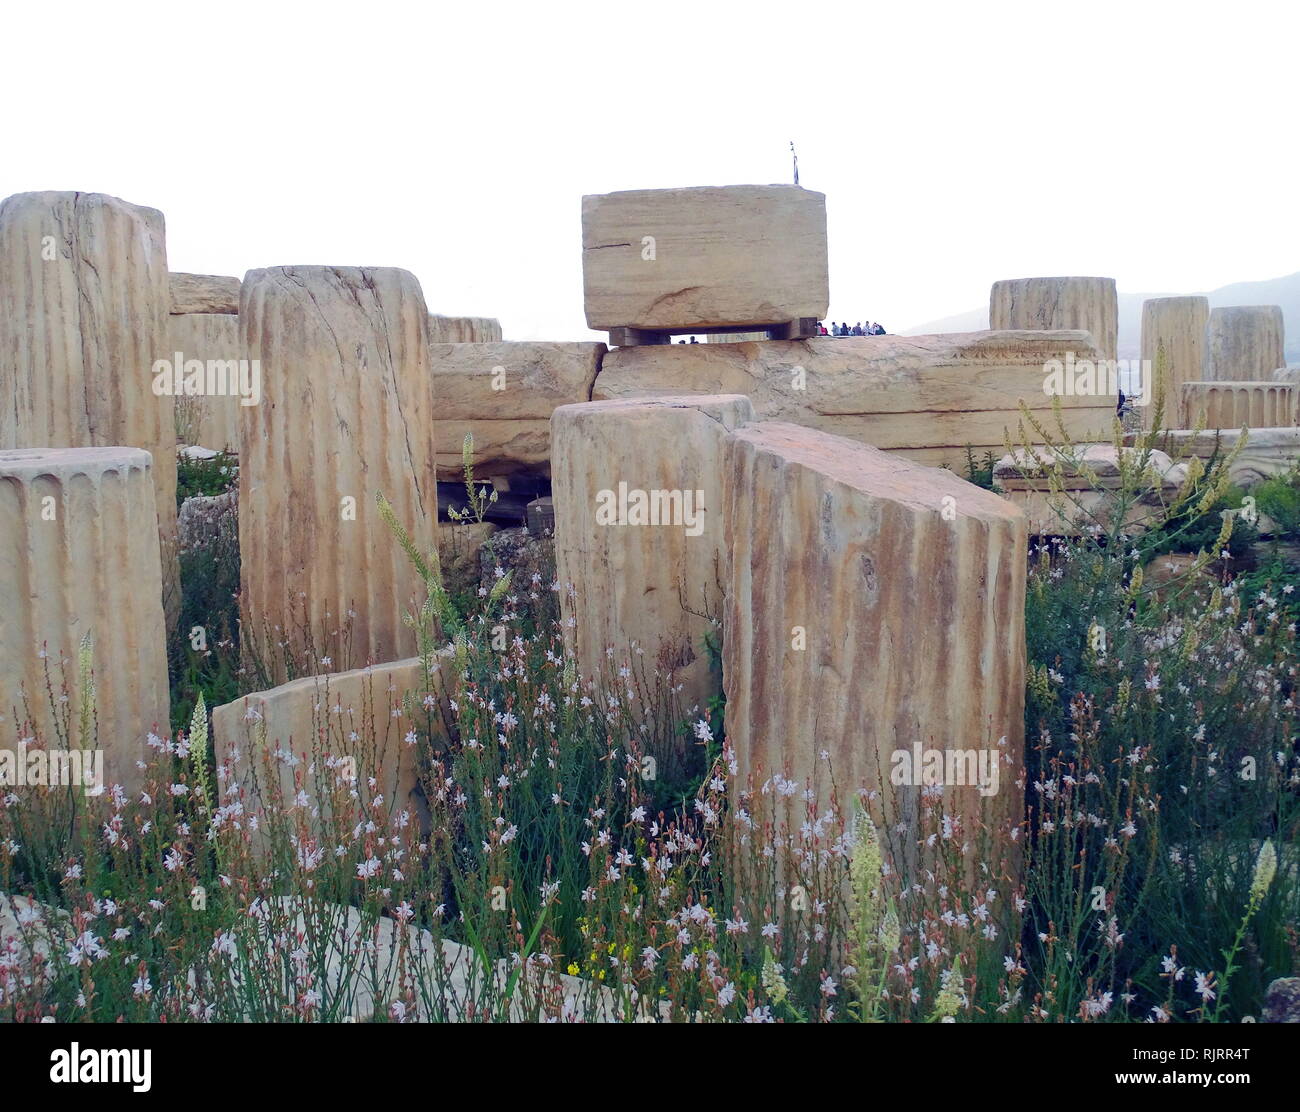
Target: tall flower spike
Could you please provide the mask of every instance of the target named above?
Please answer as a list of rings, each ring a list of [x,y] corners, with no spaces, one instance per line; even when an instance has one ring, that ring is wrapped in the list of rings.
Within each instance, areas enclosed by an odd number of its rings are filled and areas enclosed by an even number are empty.
[[[93,670],[93,639],[89,630],[81,640],[78,654],[80,707],[79,722],[79,746],[84,750],[93,748],[93,741],[96,697]]]
[[[1275,877],[1277,868],[1277,855],[1271,839],[1265,841],[1260,851],[1256,862],[1250,890],[1250,902],[1257,904],[1262,901]]]

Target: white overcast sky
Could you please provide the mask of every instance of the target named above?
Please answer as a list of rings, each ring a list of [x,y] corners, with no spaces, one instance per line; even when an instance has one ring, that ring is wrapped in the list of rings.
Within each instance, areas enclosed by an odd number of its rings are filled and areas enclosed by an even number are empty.
[[[802,185],[828,194],[832,319],[879,319],[894,332],[983,303],[996,278],[1086,273],[1116,277],[1121,290],[1188,292],[1300,270],[1298,3],[1124,0],[850,3],[571,2],[481,3],[100,2],[7,4],[0,20],[0,196],[41,188],[107,192],[165,211],[171,269],[241,275],[251,267],[300,263],[404,266],[420,278],[431,312],[499,316],[508,339],[588,339],[582,309],[579,197],[619,189],[790,181],[789,140],[798,146]]]

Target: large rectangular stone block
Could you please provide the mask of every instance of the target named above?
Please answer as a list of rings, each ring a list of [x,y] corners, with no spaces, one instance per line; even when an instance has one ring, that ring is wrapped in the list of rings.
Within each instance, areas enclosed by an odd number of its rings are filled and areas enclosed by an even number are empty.
[[[746,185],[627,191],[582,198],[583,273],[586,317],[589,327],[602,331],[620,328],[709,332],[708,326],[725,327],[782,323],[802,318],[824,318],[829,305],[825,195],[788,185]]]
[[[753,417],[749,401],[742,397],[722,396],[611,401],[559,407],[552,417],[556,558],[562,605],[580,672],[600,682],[633,658],[635,643],[645,655],[645,664],[683,684],[684,707],[703,707],[714,686],[701,642],[721,613],[728,545],[722,511],[722,446],[728,432]]]
[[[730,569],[722,634],[727,736],[744,775],[810,781],[823,804],[834,787],[842,806],[860,789],[898,863],[916,859],[916,824],[922,788],[914,755],[929,750],[957,752],[987,774],[983,790],[971,783],[943,786],[945,806],[963,816],[968,838],[980,823],[1007,831],[1021,819],[1022,795],[1014,780],[1023,759],[1024,615],[1028,539],[1025,514],[1007,501],[939,469],[927,468],[846,439],[782,422],[758,422],[735,430],[725,439],[722,471]],[[906,767],[915,775],[909,783],[895,774]]]
[[[736,393],[750,397],[759,418],[788,421],[847,437],[928,465],[945,465],[965,473],[967,445],[977,453],[1003,454],[1005,434],[1018,443],[1021,400],[1053,432],[1052,391],[1072,383],[1054,383],[1048,367],[1067,358],[1096,361],[1100,357],[1087,334],[1077,331],[1012,331],[904,337],[816,338],[800,341],[652,346],[611,350],[605,357],[593,390],[593,400],[670,395]],[[1080,441],[1109,438],[1117,399],[1114,394],[1061,393],[1063,420],[1071,436]]]
[[[194,312],[169,315],[169,358],[186,362],[197,359],[206,365],[211,361],[221,361],[226,364],[241,359],[238,315],[213,312]],[[178,435],[185,443],[213,449],[239,451],[241,398],[237,393],[228,392],[223,394],[181,395],[174,399]]]
[[[194,274],[173,271],[169,276],[170,294],[170,312],[175,315],[198,313],[234,315],[238,313],[241,283],[237,277]]]
[[[330,785],[351,772],[376,780],[370,794],[382,796],[394,814],[405,808],[428,823],[420,787],[417,749],[404,740],[409,732],[440,730],[434,714],[422,704],[426,694],[434,689],[418,657],[365,668],[297,679],[263,692],[252,693],[212,710],[213,744],[222,804],[241,801],[246,815],[259,814],[273,806],[275,792],[285,801],[293,801],[298,789],[293,761],[274,759],[271,773],[279,782],[272,790],[263,761],[266,754],[292,753],[303,767],[317,764],[316,782]]]
[[[437,458],[439,476],[444,480],[456,480],[462,470],[462,445],[467,432],[474,436],[475,471],[481,476],[509,475],[519,471],[546,471],[550,464],[550,416],[557,406],[588,401],[606,348],[602,343],[495,342],[491,343],[434,343],[430,348],[435,433],[440,452]]]

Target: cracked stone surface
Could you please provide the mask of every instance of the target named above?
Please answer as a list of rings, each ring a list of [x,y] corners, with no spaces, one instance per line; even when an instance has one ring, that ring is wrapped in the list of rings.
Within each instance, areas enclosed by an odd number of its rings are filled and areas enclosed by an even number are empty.
[[[708,331],[708,325],[723,327],[784,322],[803,317],[824,318],[829,304],[825,195],[788,185],[745,185],[657,190],[636,190],[585,196],[582,201],[584,297],[588,326],[599,331],[622,327]]]
[[[167,328],[169,293],[163,214],[104,194],[51,191],[16,194],[0,203],[0,448],[132,446],[153,454],[157,522],[169,612],[179,613],[179,574],[176,550],[176,482],[173,398],[152,393],[154,360],[170,358]]]
[[[588,401],[606,349],[603,343],[496,342],[492,343],[437,343],[430,346],[439,474],[446,481],[459,479],[462,467],[462,447],[466,433],[474,436],[475,471],[480,476],[506,475],[523,470],[544,470],[550,462],[550,416],[557,406]]]
[[[169,275],[170,295],[170,312],[177,315],[194,313],[234,315],[238,313],[241,282],[237,277],[206,275],[174,272]]]
[[[1092,277],[1035,277],[994,282],[990,296],[990,328],[1047,330],[1080,329],[1090,332],[1095,346],[1104,358],[1113,360],[1117,358],[1118,316],[1116,284],[1114,278]]]
[[[392,268],[291,267],[252,270],[245,276],[240,315],[241,357],[261,361],[262,397],[260,405],[242,408],[239,526],[245,620],[287,630],[305,615],[314,631],[335,631],[352,610],[352,664],[391,661],[415,652],[414,634],[402,620],[423,589],[419,577],[379,516],[375,495],[382,491],[419,549],[426,552],[434,541],[436,512],[433,417],[426,308],[418,281],[408,272]]]
[[[591,396],[595,400],[690,394],[744,394],[750,398],[758,418],[789,421],[891,451],[931,466],[944,465],[966,475],[968,444],[978,457],[991,450],[995,458],[1004,454],[1006,433],[1017,443],[1022,399],[1040,422],[1053,430],[1052,397],[1044,392],[1044,364],[1074,351],[1077,358],[1100,358],[1088,335],[1079,331],[1019,331],[887,336],[617,348],[605,356]],[[1109,437],[1116,398],[1066,394],[1061,397],[1064,424],[1076,442]]]

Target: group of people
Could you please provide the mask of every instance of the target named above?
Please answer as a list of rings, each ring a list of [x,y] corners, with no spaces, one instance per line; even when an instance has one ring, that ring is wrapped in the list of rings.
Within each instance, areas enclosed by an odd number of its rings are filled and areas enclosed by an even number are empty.
[[[860,322],[850,325],[846,322],[833,322],[829,330],[824,323],[819,323],[820,335],[841,336],[852,336],[885,335],[887,331],[877,322],[869,322]]]

